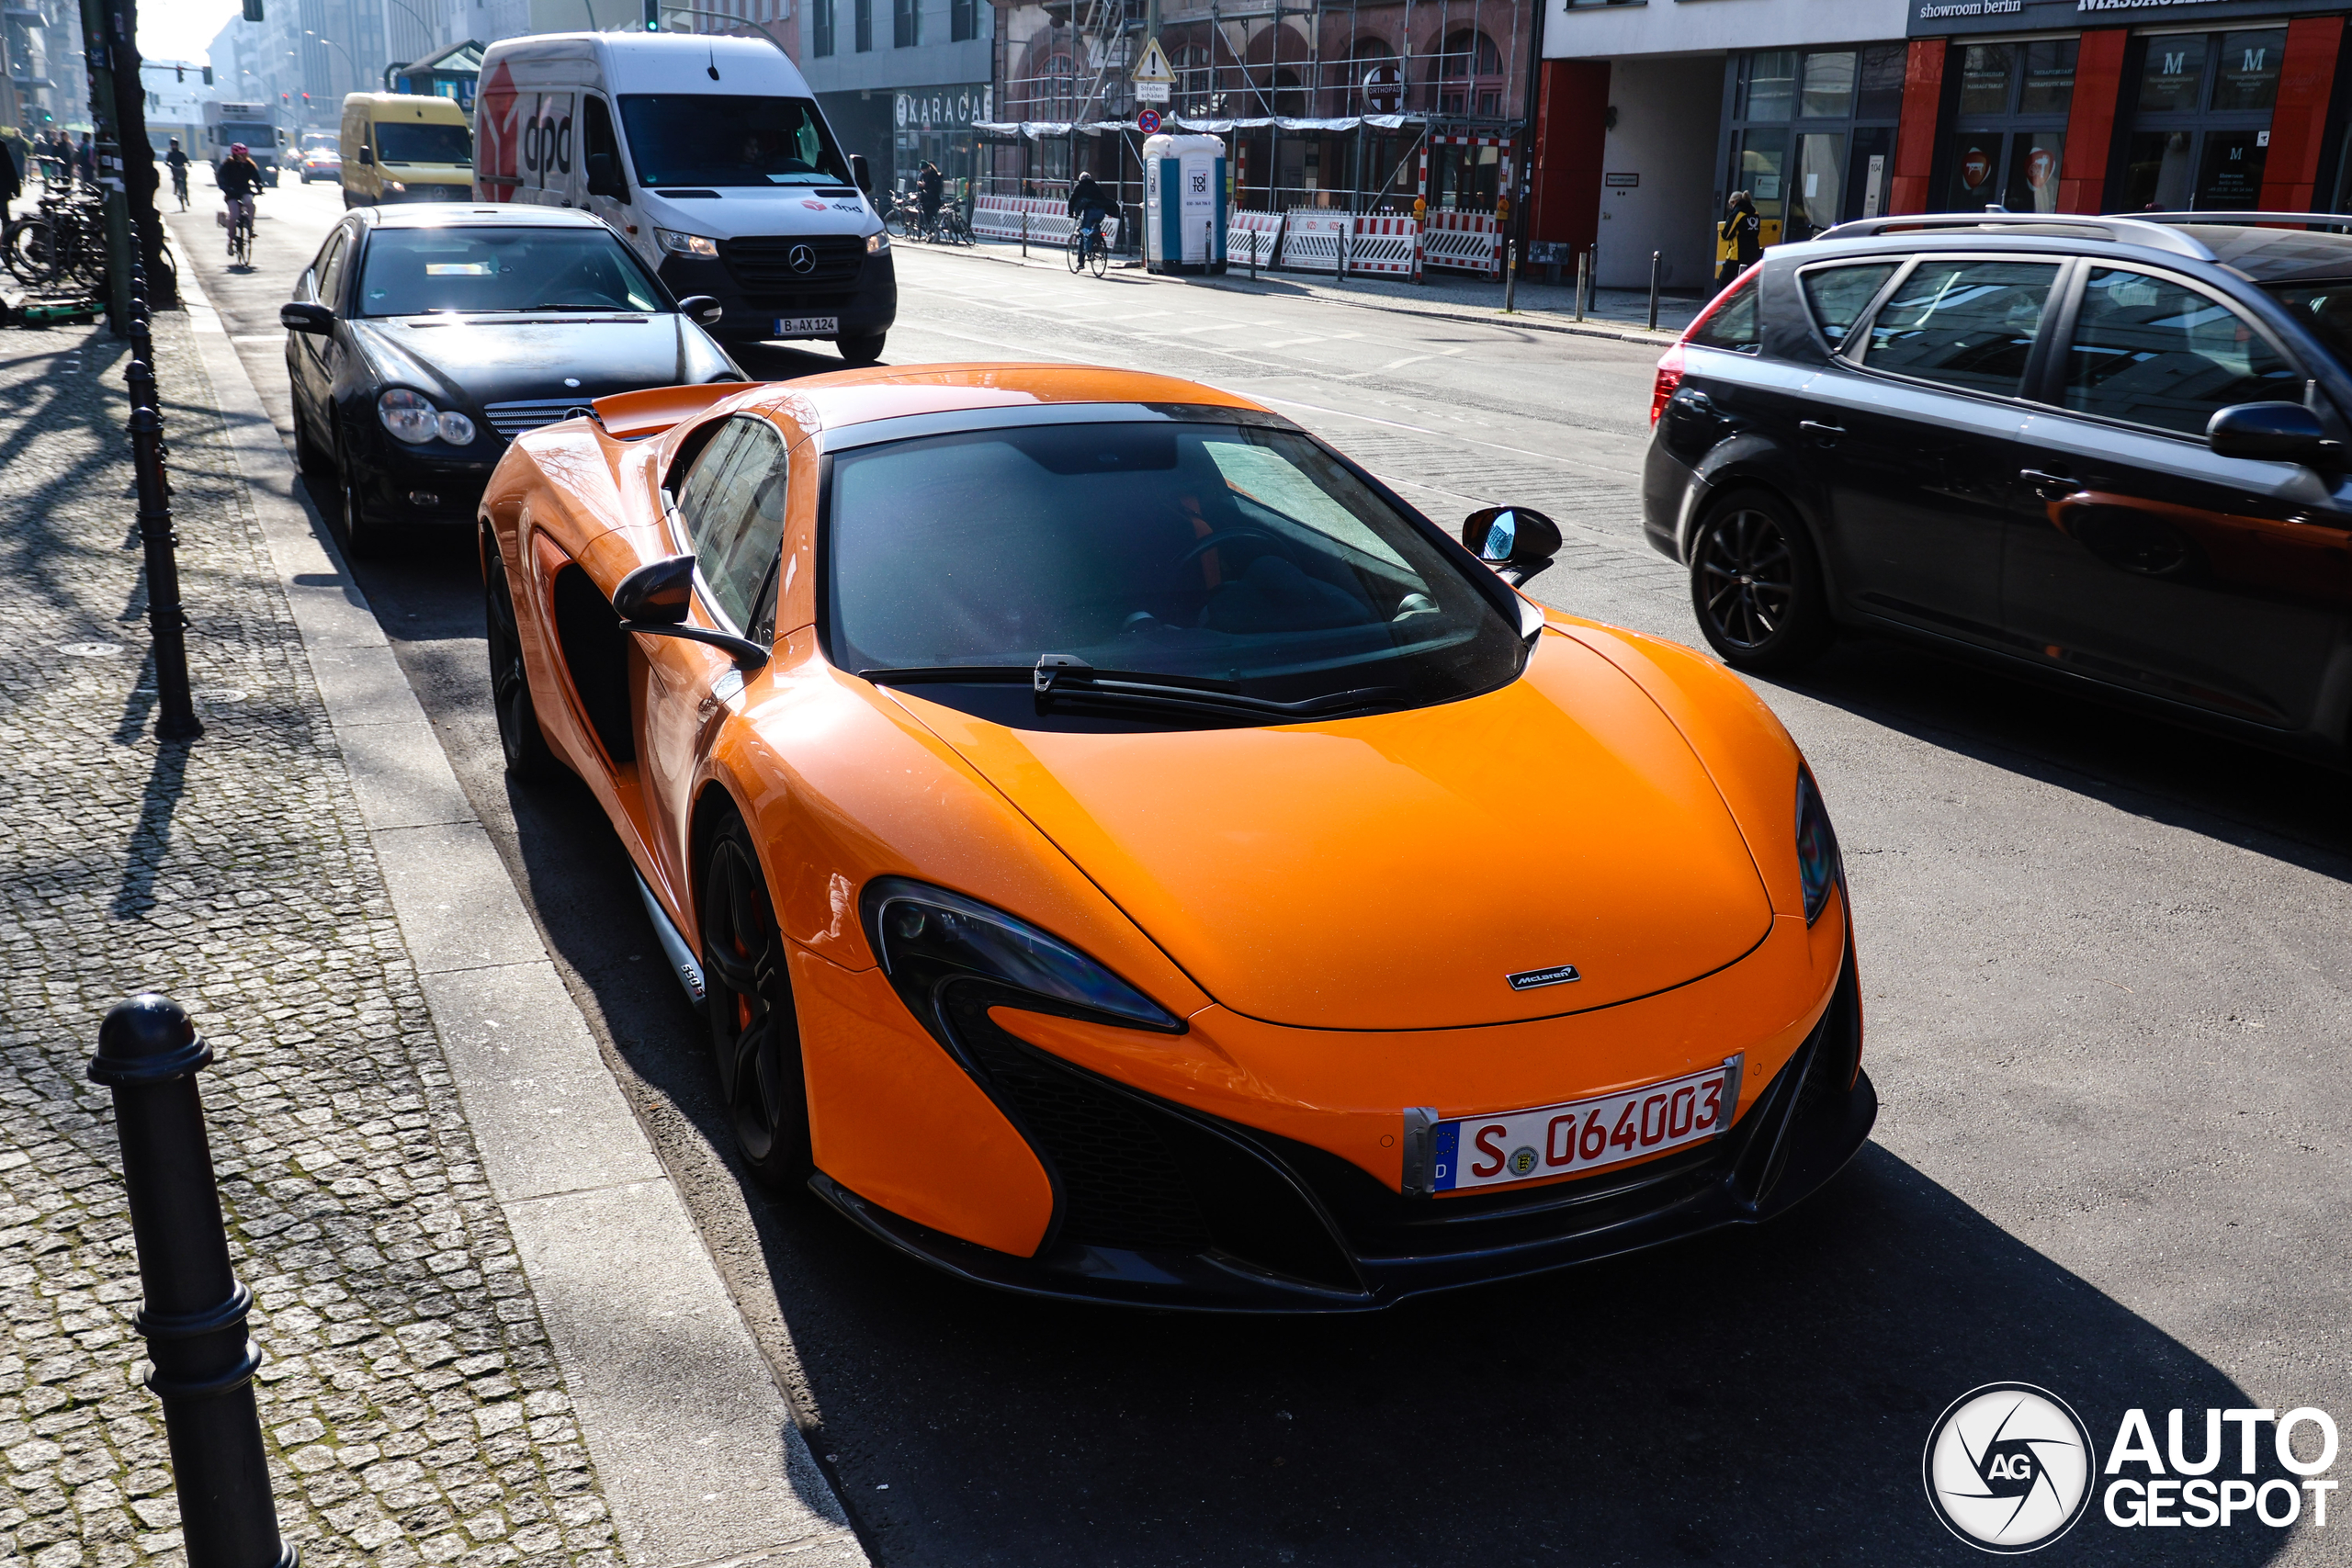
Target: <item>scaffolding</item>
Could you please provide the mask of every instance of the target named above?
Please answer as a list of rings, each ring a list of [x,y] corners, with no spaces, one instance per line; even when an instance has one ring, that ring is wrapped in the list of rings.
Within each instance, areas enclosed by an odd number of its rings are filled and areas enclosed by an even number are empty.
[[[1081,169],[1117,191],[1124,207],[1140,209],[1142,164],[1137,108],[1158,107],[1169,130],[1204,130],[1225,140],[1235,211],[1273,213],[1321,207],[1359,214],[1410,213],[1423,194],[1430,209],[1494,215],[1527,121],[1525,53],[1532,41],[1531,0],[1310,0],[1309,4],[1160,0],[1157,36],[1177,76],[1168,104],[1138,105],[1129,75],[1152,22],[1147,0],[1050,0],[1001,9],[996,66],[997,128],[982,134],[980,190],[994,196],[1060,197]]]

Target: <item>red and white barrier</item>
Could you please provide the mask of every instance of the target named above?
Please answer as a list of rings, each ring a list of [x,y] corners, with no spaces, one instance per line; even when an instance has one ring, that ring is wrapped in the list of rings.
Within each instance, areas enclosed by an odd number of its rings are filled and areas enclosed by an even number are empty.
[[[1293,209],[1288,215],[1280,264],[1285,269],[1338,274],[1343,253],[1346,271],[1351,274],[1413,275],[1416,225],[1411,218],[1383,215],[1352,215],[1333,209]]]
[[[1350,274],[1379,274],[1412,276],[1415,270],[1415,254],[1419,225],[1412,218],[1366,214],[1356,218],[1346,265]]]
[[[1502,239],[1500,226],[1494,214],[1431,209],[1419,237],[1423,265],[1476,272],[1498,279],[1502,270]]]
[[[976,237],[1017,241],[1025,236],[1033,244],[1066,245],[1075,226],[1064,199],[982,195],[974,198],[971,225]],[[1119,221],[1115,217],[1106,217],[1102,227],[1106,242],[1115,248]]]
[[[1228,268],[1246,268],[1254,265],[1261,270],[1274,265],[1276,241],[1283,230],[1283,214],[1254,212],[1235,212],[1228,215],[1227,253]]]

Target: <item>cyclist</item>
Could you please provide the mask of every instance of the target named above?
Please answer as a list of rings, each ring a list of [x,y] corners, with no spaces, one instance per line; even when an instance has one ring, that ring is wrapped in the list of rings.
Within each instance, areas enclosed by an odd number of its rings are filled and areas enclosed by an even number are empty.
[[[187,169],[190,160],[175,137],[169,140],[165,162],[170,168],[173,189],[181,210],[186,211],[189,207],[189,197]]]
[[[1085,254],[1102,247],[1102,225],[1111,208],[1110,198],[1102,191],[1091,171],[1081,172],[1072,188],[1068,202],[1069,216],[1079,221],[1080,231],[1086,236]]]
[[[239,226],[243,224],[250,234],[256,210],[255,198],[262,183],[260,171],[251,157],[246,143],[232,143],[229,156],[216,169],[216,184],[227,200],[230,220],[230,245],[232,257],[236,251]]]
[[[944,197],[944,182],[943,175],[933,163],[924,161],[915,182],[921,213],[921,228],[927,237],[936,238],[940,209]]]

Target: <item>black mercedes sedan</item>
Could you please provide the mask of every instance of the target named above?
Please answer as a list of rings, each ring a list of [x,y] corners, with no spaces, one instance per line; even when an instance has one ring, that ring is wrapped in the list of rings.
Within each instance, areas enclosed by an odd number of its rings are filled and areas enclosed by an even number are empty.
[[[676,299],[602,221],[585,212],[514,205],[355,209],[334,228],[282,310],[299,459],[314,483],[332,479],[339,494],[345,548],[361,556],[381,547],[390,532],[413,526],[471,526],[483,487],[509,441],[524,431],[567,417],[599,397],[650,387],[748,379],[705,329],[719,320],[718,303],[704,296]]]

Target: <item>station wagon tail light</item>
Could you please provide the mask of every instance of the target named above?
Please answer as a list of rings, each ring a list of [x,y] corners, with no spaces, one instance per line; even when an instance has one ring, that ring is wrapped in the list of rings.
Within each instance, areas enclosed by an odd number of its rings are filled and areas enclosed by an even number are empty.
[[[1678,343],[1667,352],[1657,363],[1649,418],[1652,426],[1657,423],[1668,403],[1680,384],[1685,372],[1685,357],[1681,344]]]

